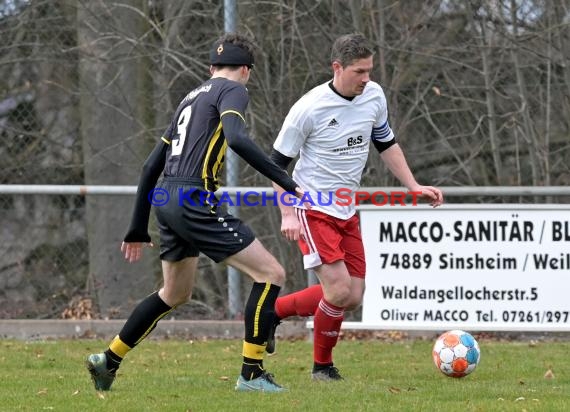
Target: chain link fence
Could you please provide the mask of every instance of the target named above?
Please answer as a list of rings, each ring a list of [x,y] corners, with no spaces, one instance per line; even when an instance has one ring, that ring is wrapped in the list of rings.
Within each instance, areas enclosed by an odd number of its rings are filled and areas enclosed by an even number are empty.
[[[338,35],[360,30],[377,46],[373,78],[382,84],[387,97],[391,124],[420,183],[448,186],[566,186],[570,180],[570,38],[570,10],[565,0],[398,1],[386,0],[270,1],[237,1],[237,29],[254,37],[258,47],[256,64],[249,86],[251,100],[247,120],[252,137],[268,152],[289,107],[308,89],[331,78],[329,47]],[[0,0],[0,184],[135,185],[144,159],[165,128],[180,98],[208,77],[208,49],[213,40],[224,32],[224,1],[104,0]],[[122,262],[118,248],[130,217],[132,197],[126,196],[33,195],[0,194],[2,245],[0,249],[0,318],[122,317],[161,280],[157,251],[151,251],[142,263],[130,266]],[[287,290],[299,289],[307,282],[295,244],[286,244],[279,236],[280,216],[276,208],[242,208],[239,215],[251,225],[260,239],[289,270]],[[204,259],[192,303],[175,315],[221,319],[228,316],[226,270]],[[363,186],[397,186],[373,150],[363,177]],[[269,181],[240,161],[239,186],[268,186]],[[469,196],[452,201],[511,202],[513,197]],[[564,201],[556,197],[519,197],[516,201]]]

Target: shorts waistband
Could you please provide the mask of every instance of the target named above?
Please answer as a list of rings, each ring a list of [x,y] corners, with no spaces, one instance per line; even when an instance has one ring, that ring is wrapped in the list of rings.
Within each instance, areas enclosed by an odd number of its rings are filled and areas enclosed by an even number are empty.
[[[203,179],[195,177],[183,177],[165,176],[167,177],[163,177],[162,181],[166,183],[175,183],[200,187],[204,188],[205,186],[205,182]]]

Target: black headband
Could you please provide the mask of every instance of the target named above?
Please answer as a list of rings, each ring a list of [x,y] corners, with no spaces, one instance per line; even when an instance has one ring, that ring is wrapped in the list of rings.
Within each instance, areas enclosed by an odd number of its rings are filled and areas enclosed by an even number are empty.
[[[254,63],[254,58],[252,54],[245,49],[237,46],[231,43],[215,43],[210,53],[210,65],[231,66],[238,66],[245,65],[249,67],[252,67]]]

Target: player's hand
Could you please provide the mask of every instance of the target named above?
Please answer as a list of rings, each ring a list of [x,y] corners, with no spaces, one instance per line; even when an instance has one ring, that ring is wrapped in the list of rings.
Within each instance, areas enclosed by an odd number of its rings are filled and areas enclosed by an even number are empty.
[[[421,193],[420,197],[428,199],[432,207],[437,207],[443,204],[443,194],[441,190],[435,187],[431,186],[425,186],[419,185],[410,190],[412,192],[416,192]]]
[[[138,261],[142,256],[142,251],[145,246],[149,247],[153,247],[154,245],[151,241],[150,243],[140,242],[122,242],[121,247],[121,251],[124,255],[125,259],[130,263]]]
[[[306,193],[304,190],[299,187],[296,187],[295,190],[295,196],[299,199],[303,200],[304,197]],[[306,197],[305,200],[302,202],[300,202],[305,208],[309,210],[312,209],[313,204],[310,202],[306,200]]]
[[[291,213],[288,213],[282,216],[281,233],[287,240],[298,241],[303,234],[303,229],[301,224],[299,221],[295,212],[291,210]]]

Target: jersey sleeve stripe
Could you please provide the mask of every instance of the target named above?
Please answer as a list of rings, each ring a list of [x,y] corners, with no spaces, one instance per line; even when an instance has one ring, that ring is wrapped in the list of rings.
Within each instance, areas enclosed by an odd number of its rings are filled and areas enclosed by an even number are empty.
[[[232,113],[238,115],[245,123],[245,119],[242,115],[242,114],[237,111],[233,110],[226,110],[220,114],[220,118],[226,114],[228,114]]]
[[[378,128],[373,128],[372,131],[371,139],[377,141],[388,141],[392,139],[393,137],[393,132],[387,123],[384,124],[384,125]]]
[[[167,144],[170,145],[171,143],[171,141],[164,137],[161,137],[161,140]]]

